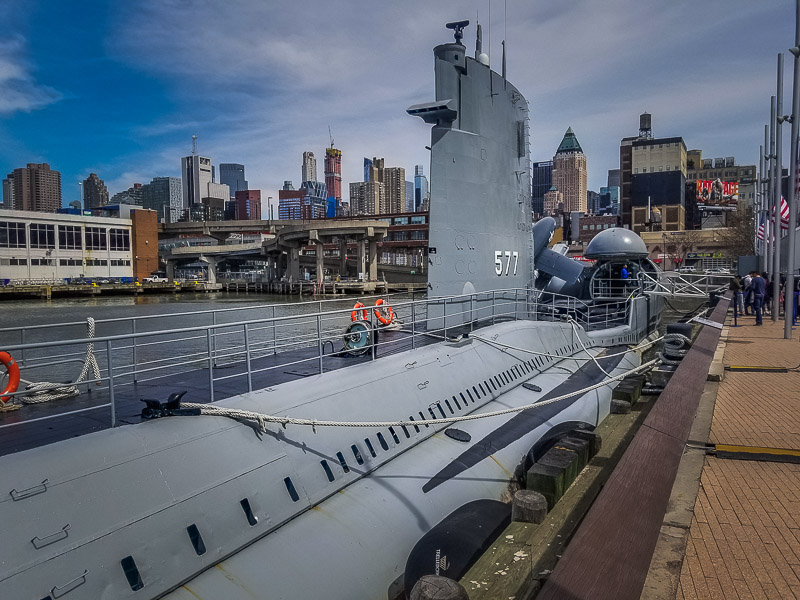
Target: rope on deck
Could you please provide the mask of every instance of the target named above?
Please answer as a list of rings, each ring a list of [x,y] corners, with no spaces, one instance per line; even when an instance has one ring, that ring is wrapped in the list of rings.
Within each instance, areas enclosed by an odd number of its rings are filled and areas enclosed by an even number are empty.
[[[79,395],[80,391],[77,385],[85,380],[91,369],[96,380],[101,380],[100,369],[94,353],[94,342],[89,342],[81,371],[77,379],[72,383],[32,382],[24,379],[20,380],[27,384],[24,392],[17,397],[22,404],[34,404],[72,397]],[[87,338],[95,338],[95,320],[91,317],[87,317]]]
[[[268,414],[196,403],[181,403],[181,408],[192,409],[199,409],[202,415],[229,417],[236,420],[255,421],[262,432],[267,432],[267,423],[277,423],[283,426],[292,425],[311,426],[315,431],[317,427],[347,427],[372,428],[451,424],[522,412],[529,409],[537,409],[603,387],[627,377],[650,369],[660,362],[657,358],[593,385],[568,393],[544,401],[536,402],[517,407],[482,413],[442,419],[380,421],[365,422],[361,421],[334,421],[296,418]]]

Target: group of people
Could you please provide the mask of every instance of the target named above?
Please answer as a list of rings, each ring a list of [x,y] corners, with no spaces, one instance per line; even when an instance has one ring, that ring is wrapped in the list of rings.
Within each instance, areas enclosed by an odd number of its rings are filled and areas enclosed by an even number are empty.
[[[781,274],[779,282],[780,296],[775,303],[773,296],[773,284],[766,272],[760,274],[756,271],[752,271],[744,277],[737,275],[731,279],[729,287],[734,293],[734,297],[739,314],[755,315],[755,325],[761,326],[763,314],[772,314],[773,310],[779,316],[784,300],[786,277]],[[795,281],[794,298],[794,319],[797,315],[797,304],[800,293],[800,277],[796,277]]]

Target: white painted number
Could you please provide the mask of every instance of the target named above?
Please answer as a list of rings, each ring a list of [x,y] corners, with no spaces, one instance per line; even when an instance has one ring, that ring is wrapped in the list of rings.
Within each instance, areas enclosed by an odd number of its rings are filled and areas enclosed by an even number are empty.
[[[494,256],[495,272],[498,276],[509,275],[510,268],[513,260],[514,267],[512,275],[516,277],[519,257],[518,251],[510,251],[494,250]],[[505,270],[503,267],[503,259],[505,256]]]

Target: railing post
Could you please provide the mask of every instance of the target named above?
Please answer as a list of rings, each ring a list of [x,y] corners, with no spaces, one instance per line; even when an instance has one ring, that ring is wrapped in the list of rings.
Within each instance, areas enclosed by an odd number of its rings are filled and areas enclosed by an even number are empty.
[[[443,336],[446,340],[447,334],[446,318],[447,316],[447,300],[445,297],[443,305]]]
[[[215,327],[211,335],[212,335],[212,340],[214,360],[214,364],[216,364],[216,329]],[[212,324],[215,325],[217,324],[217,312],[213,310],[212,315]]]
[[[321,375],[323,372],[323,352],[321,324],[321,317],[318,313],[316,316],[317,332],[318,349],[319,371]]]
[[[495,323],[495,307],[496,297],[496,293],[493,289],[492,294],[492,325],[496,324]]]
[[[137,371],[136,371],[138,363],[137,358],[137,339],[134,335],[137,333],[136,324],[136,319],[131,320],[133,338],[132,339],[132,346],[133,368],[133,381],[136,382],[137,380]]]
[[[272,349],[273,355],[276,354],[276,341],[275,318],[275,306],[271,306],[272,318],[271,322],[272,326]]]
[[[207,331],[207,348],[208,354],[209,382],[210,402],[214,402],[214,379],[213,375],[214,361],[215,358],[212,349],[212,333],[210,327]]]
[[[375,320],[373,311],[369,311],[368,315],[369,317],[370,330],[371,340],[371,359],[373,362],[376,358],[376,351],[377,331],[375,327]]]
[[[114,388],[113,371],[111,347],[111,341],[107,339],[106,344],[107,363],[109,387],[109,393],[111,409],[111,426],[115,427],[116,423],[115,402]]]
[[[245,322],[244,326],[244,336],[246,356],[247,381],[248,383],[248,393],[253,391],[252,377],[251,362],[251,355],[248,325]]]
[[[411,346],[412,350],[415,349],[415,335],[416,313],[416,303],[413,299],[413,291],[412,293],[411,318],[412,319],[411,328]]]
[[[23,367],[25,363],[25,348],[23,347],[21,351],[21,357],[20,361],[18,361]],[[26,339],[25,331],[24,327],[21,331],[21,343],[23,346],[26,344],[25,337]]]
[[[475,319],[473,311],[474,311],[474,295],[473,293],[470,297],[470,331],[471,333],[474,329],[474,321]]]

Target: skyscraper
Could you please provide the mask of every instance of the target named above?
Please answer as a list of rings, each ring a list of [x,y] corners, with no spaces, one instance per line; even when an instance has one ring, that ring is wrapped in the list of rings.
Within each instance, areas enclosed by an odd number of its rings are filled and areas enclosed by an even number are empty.
[[[325,182],[329,196],[336,197],[337,203],[341,203],[342,198],[341,191],[342,180],[341,167],[342,154],[341,150],[330,147],[326,149],[325,162]]]
[[[544,215],[544,196],[550,189],[552,185],[552,178],[553,160],[548,161],[534,162],[532,165],[532,210],[535,215]]]
[[[429,197],[429,190],[428,181],[424,174],[423,165],[415,165],[415,178],[414,182],[415,186],[414,205],[413,211],[416,212],[422,210],[423,205],[427,206],[427,201]]]
[[[167,223],[177,222],[182,216],[183,210],[181,179],[176,177],[154,177],[150,183],[142,186],[141,192],[143,208],[156,211],[160,220]]]
[[[369,181],[370,175],[370,170],[372,166],[372,160],[366,157],[364,157],[364,177],[363,181],[365,182]]]
[[[229,186],[231,197],[234,197],[237,191],[247,190],[249,186],[245,176],[245,170],[244,165],[236,163],[220,163],[219,167],[220,177],[220,183]]]
[[[201,156],[194,154],[181,159],[182,169],[181,177],[182,181],[183,202],[184,208],[190,208],[193,206],[201,204],[203,198],[208,196],[208,185],[213,182],[211,158]]]
[[[371,215],[380,214],[382,206],[386,204],[384,184],[378,181],[370,181],[366,182],[356,182],[350,184],[350,214],[354,216],[361,215]]]
[[[235,217],[238,220],[261,220],[261,190],[240,190],[235,193],[235,206],[236,204]]]
[[[88,209],[98,208],[109,203],[109,194],[107,188],[102,179],[99,179],[98,175],[93,172],[83,181],[83,208]]]
[[[371,214],[387,214],[403,212],[405,204],[405,169],[401,167],[385,167],[385,159],[373,157],[370,169],[370,182],[382,183],[384,187],[384,201],[374,208],[376,212]]]
[[[11,183],[4,186],[4,198],[8,189],[8,196],[13,202],[13,206],[9,207],[18,210],[49,212],[54,212],[61,208],[61,172],[51,170],[48,163],[28,163],[26,167],[16,169],[6,177]]]
[[[131,188],[118,193],[111,197],[109,203],[113,205],[122,204],[141,206],[143,205],[143,185],[140,183],[134,183]]]
[[[609,169],[608,172],[607,183],[607,187],[620,187],[621,183],[621,173],[620,169]]]
[[[405,181],[405,203],[404,212],[414,212],[414,183],[410,181]]]
[[[307,181],[317,181],[317,171],[316,160],[313,152],[307,151],[303,153],[303,157],[301,179],[301,183]]]
[[[571,127],[569,127],[553,159],[552,181],[558,191],[563,194],[564,212],[570,212],[578,211],[585,214],[587,210],[587,170],[586,157]]]
[[[2,195],[3,203],[0,207],[6,209],[13,209],[14,205],[14,194],[13,181],[10,177],[2,179]]]

